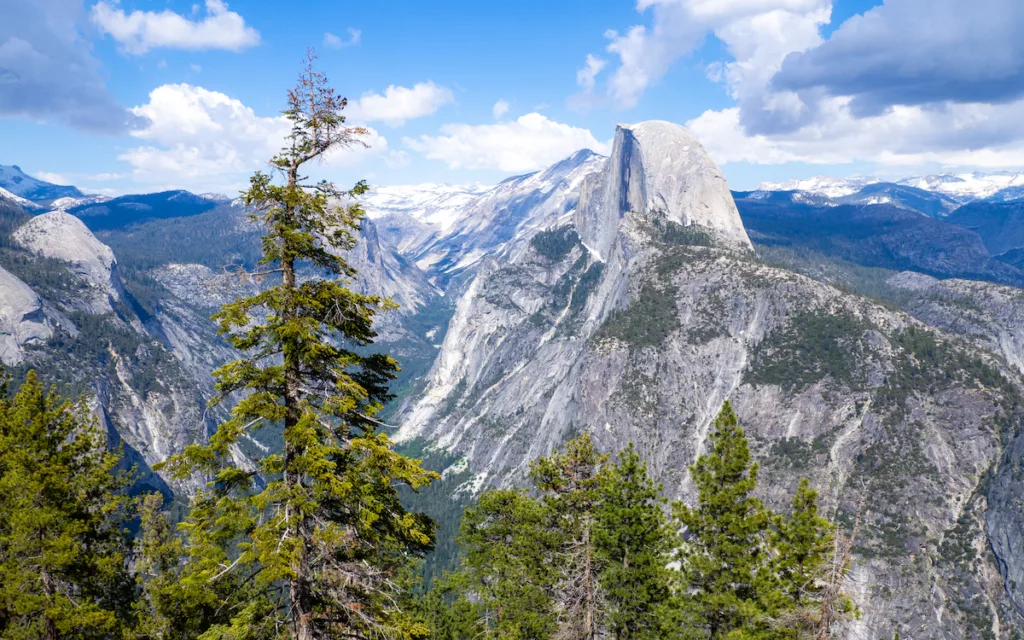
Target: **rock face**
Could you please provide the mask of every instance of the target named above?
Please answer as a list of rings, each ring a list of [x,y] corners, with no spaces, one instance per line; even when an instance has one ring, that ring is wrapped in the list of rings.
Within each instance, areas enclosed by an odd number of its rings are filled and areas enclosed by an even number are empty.
[[[484,259],[459,303],[423,392],[405,406],[397,439],[416,443],[446,467],[442,486],[457,496],[523,482],[530,460],[549,453],[575,434],[590,433],[602,449],[616,451],[633,441],[672,498],[694,499],[688,468],[704,448],[713,417],[726,397],[732,399],[762,468],[761,497],[782,511],[800,476],[807,476],[821,492],[826,509],[848,530],[861,523],[850,589],[864,615],[846,632],[850,638],[913,637],[964,638],[1022,625],[1008,580],[1020,573],[1019,564],[1002,559],[1020,538],[1010,534],[990,547],[989,540],[1023,521],[1020,509],[991,505],[1019,489],[1017,477],[1002,470],[1021,426],[1020,375],[1001,355],[966,342],[895,310],[785,270],[761,264],[754,256],[719,171],[679,128],[654,123],[619,129],[614,150],[600,173],[585,180],[577,210],[541,228],[526,228],[493,257]],[[985,477],[996,472],[998,490],[986,494]]]
[[[53,211],[33,218],[17,230],[14,235],[15,240],[27,249],[39,255],[67,263],[75,274],[87,284],[91,292],[84,301],[83,310],[93,313],[102,314],[112,310],[111,302],[122,299],[123,289],[118,273],[116,260],[111,249],[98,240],[80,219],[62,211]]]
[[[489,189],[462,193],[457,198],[461,205],[454,213],[450,207],[455,195],[445,192],[431,206],[430,212],[422,211],[412,220],[402,211],[411,207],[392,201],[385,207],[379,198],[370,200],[368,208],[383,236],[406,257],[422,270],[430,273],[434,282],[443,288],[454,278],[474,272],[485,256],[492,255],[519,235],[526,234],[574,210],[582,181],[602,167],[604,158],[588,150],[582,150],[540,172],[510,178]]]
[[[52,337],[52,327],[44,315],[41,300],[26,284],[0,266],[0,362],[10,366],[19,364],[23,359],[22,346],[26,344],[39,343]]]
[[[725,179],[718,167],[711,161],[700,144],[684,127],[667,122],[653,121],[634,125],[620,125],[617,129],[611,156],[600,173],[587,179],[583,186],[574,221],[583,243],[599,257],[607,256],[616,237],[620,220],[628,211],[650,219],[661,219],[686,226],[694,224],[713,229],[720,238],[736,246],[751,246]]]

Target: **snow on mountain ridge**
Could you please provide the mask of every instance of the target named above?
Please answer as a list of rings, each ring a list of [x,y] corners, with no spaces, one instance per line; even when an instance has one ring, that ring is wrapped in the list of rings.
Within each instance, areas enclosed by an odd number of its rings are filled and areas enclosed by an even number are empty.
[[[940,194],[951,197],[962,203],[989,198],[1004,190],[1024,186],[1024,172],[1011,172],[1006,171],[993,173],[945,173],[903,178],[890,181],[894,184],[911,187]],[[840,198],[851,195],[870,185],[889,181],[878,178],[860,176],[847,178],[838,178],[826,176],[817,176],[809,179],[795,179],[778,182],[762,182],[757,186],[757,191],[800,191],[833,198]]]
[[[35,178],[24,173],[18,165],[0,165],[0,187],[20,197],[35,201],[43,201],[52,200],[63,197],[80,197],[84,195],[75,187],[71,186],[57,185]]]
[[[793,179],[780,182],[761,182],[757,187],[757,191],[801,191],[834,198],[852,195],[866,186],[882,180],[864,177],[840,178],[825,176],[818,176],[807,179]]]
[[[363,203],[368,217],[374,219],[392,214],[401,213],[407,215],[420,222],[446,230],[454,224],[460,210],[475,198],[493,187],[482,185],[459,185],[424,183],[419,185],[383,186],[374,188],[365,196]]]

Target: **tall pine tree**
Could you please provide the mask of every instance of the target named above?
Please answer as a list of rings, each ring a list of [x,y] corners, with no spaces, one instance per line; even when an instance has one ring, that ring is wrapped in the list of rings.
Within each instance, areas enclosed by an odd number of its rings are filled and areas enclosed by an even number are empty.
[[[764,618],[762,599],[766,596],[758,590],[770,555],[766,539],[771,514],[753,494],[757,483],[758,463],[752,463],[747,441],[728,399],[714,421],[714,430],[709,439],[710,450],[698,458],[690,470],[697,490],[697,502],[694,508],[677,504],[676,515],[685,529],[685,538],[679,556],[687,591],[684,601],[684,608],[694,615],[696,622],[710,638],[715,639],[746,632],[752,633]]]
[[[465,637],[541,639],[549,637],[556,629],[556,621],[551,592],[554,570],[550,562],[551,533],[545,528],[546,514],[538,501],[520,491],[492,490],[483,494],[476,505],[466,510],[461,524],[459,540],[464,552],[459,573],[452,578],[464,594],[479,605],[474,615],[476,626],[474,633]]]
[[[542,492],[548,526],[555,544],[551,561],[557,572],[554,585],[556,605],[560,621],[558,637],[568,640],[594,640],[603,627],[603,597],[600,578],[604,563],[596,552],[595,528],[596,514],[601,497],[600,491],[609,455],[597,453],[589,434],[568,441],[564,451],[535,461],[531,466],[531,476],[538,490]]]
[[[84,404],[73,405],[46,391],[31,371],[13,400],[8,400],[7,383],[0,384],[0,638],[56,640],[60,638],[107,639],[126,634],[133,626],[134,583],[128,570],[130,546],[126,525],[131,513],[125,491],[129,483],[128,473],[118,472],[119,454],[107,450],[106,438]]]
[[[282,606],[264,615],[259,607],[241,609],[230,625],[231,637],[249,637],[257,629],[286,627],[294,640],[334,637],[407,637],[422,632],[396,605],[406,583],[408,562],[431,548],[434,526],[426,517],[405,511],[398,498],[397,485],[418,489],[437,476],[395,452],[375,415],[389,398],[388,385],[399,368],[390,356],[365,353],[374,338],[374,315],[393,306],[390,301],[352,291],[343,280],[357,275],[342,255],[355,245],[363,211],[351,201],[366,191],[365,183],[344,191],[327,182],[310,183],[306,175],[309,165],[333,151],[356,145],[364,130],[345,126],[342,111],[346,105],[314,67],[311,52],[296,87],[289,92],[285,115],[292,124],[285,148],[269,162],[274,174],[255,173],[243,199],[264,231],[259,277],[279,283],[226,305],[214,316],[230,344],[244,355],[214,372],[221,399],[235,393],[243,396],[206,445],[190,447],[169,466],[182,477],[198,472],[214,474],[210,493],[199,498],[210,503],[211,516],[186,522],[192,552],[206,557],[205,569],[191,578],[211,583],[234,571],[246,573],[263,591],[263,597]],[[253,473],[231,464],[233,450],[247,433],[266,424],[283,428],[283,451],[266,454],[257,464],[265,485],[257,489]],[[230,543],[230,556],[216,549],[226,542],[213,533],[225,529],[243,535]]]
[[[670,598],[670,573],[668,567],[675,544],[675,537],[669,526],[661,489],[648,475],[646,466],[631,443],[604,475],[600,488],[600,502],[597,508],[595,533],[597,554],[604,569],[600,577],[604,595],[605,618],[609,635],[618,640],[654,640],[662,638],[661,615]]]

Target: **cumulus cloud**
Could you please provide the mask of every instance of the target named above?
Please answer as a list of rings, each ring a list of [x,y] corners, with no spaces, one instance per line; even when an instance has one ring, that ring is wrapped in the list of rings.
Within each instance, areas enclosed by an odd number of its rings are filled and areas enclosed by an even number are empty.
[[[692,53],[701,46],[709,33],[717,36],[734,57],[735,61],[714,69],[715,73],[729,84],[734,97],[741,98],[745,87],[757,82],[766,83],[787,54],[813,46],[820,42],[819,28],[829,20],[831,0],[639,0],[637,7],[641,12],[651,9],[652,26],[636,25],[621,33],[611,29],[605,34],[609,41],[607,50],[619,58],[609,82],[608,92],[622,109],[634,106],[648,87],[662,78],[676,61]]]
[[[127,150],[118,158],[133,166],[132,176],[135,181],[164,185],[173,184],[198,190],[228,190],[242,186],[250,173],[265,166],[265,162],[280,149],[289,130],[289,121],[283,116],[261,117],[240,101],[222,93],[187,84],[162,85],[150,92],[148,102],[133,109],[133,113],[148,124],[131,134],[142,142],[140,146]],[[364,141],[370,148],[340,149],[325,159],[329,168],[350,168],[358,166],[369,158],[389,154],[387,140],[371,128]]]
[[[499,120],[505,115],[509,112],[510,106],[508,102],[503,99],[499,99],[494,105],[492,109],[492,115],[495,120]]]
[[[583,90],[588,92],[593,90],[596,82],[596,76],[603,70],[607,63],[607,61],[592,54],[588,54],[586,58],[584,66],[577,70],[577,83]]]
[[[0,117],[20,117],[66,125],[89,132],[122,134],[131,124],[131,114],[117,103],[101,78],[98,63],[92,55],[89,44],[81,37],[79,26],[85,15],[80,0],[54,0],[47,2],[32,0],[9,0],[4,4],[3,17],[0,21]]]
[[[610,142],[598,142],[589,130],[553,121],[538,113],[528,113],[511,122],[481,125],[449,124],[443,126],[439,136],[423,135],[417,138],[403,138],[404,144],[431,159],[443,161],[452,169],[494,169],[507,172],[527,172],[542,168],[561,160],[579,149],[588,148],[601,153],[609,153]]]
[[[412,88],[392,85],[385,90],[383,95],[373,92],[364,93],[358,101],[349,105],[348,112],[349,119],[355,122],[383,122],[391,126],[400,126],[409,120],[433,114],[444,105],[455,101],[452,91],[429,81],[415,84]]]
[[[608,51],[617,56],[606,91],[622,107],[631,106],[681,58],[694,52],[708,35],[717,37],[729,57],[708,66],[707,77],[721,84],[736,103],[732,108],[708,111],[687,123],[718,162],[784,163],[789,162],[828,163],[870,162],[888,166],[938,164],[963,167],[1004,168],[1024,165],[1024,125],[1018,115],[1024,107],[1024,42],[1017,36],[1024,28],[1024,4],[1014,0],[981,0],[967,4],[959,0],[892,0],[847,20],[825,40],[821,29],[831,21],[831,0],[639,0],[639,11],[650,11],[651,26],[635,26],[622,33],[610,30]]]
[[[818,119],[796,130],[768,135],[749,132],[743,124],[740,109],[736,107],[718,111],[708,111],[686,124],[702,142],[713,159],[720,163],[741,162],[772,164],[799,162],[818,164],[837,164],[864,162],[888,166],[913,166],[936,165],[996,169],[1024,166],[1024,122],[1018,117],[1024,106],[1024,100],[1005,104],[952,104],[940,109],[921,106],[897,106],[875,116],[857,116],[849,107],[850,98],[836,98],[821,103],[822,114]]]
[[[326,47],[337,49],[357,45],[361,42],[361,31],[353,28],[347,28],[348,39],[344,39],[338,35],[328,32],[324,33],[324,43]]]
[[[1024,40],[1020,37],[1024,24],[1024,4],[1018,0],[974,0],[968,4],[960,0],[889,0],[883,4],[844,22],[827,41],[812,49],[789,56],[772,81],[773,89],[796,91],[820,90],[827,96],[852,96],[851,108],[859,115],[875,115],[894,105],[920,105],[939,102],[1006,102],[1024,96]]]
[[[142,54],[157,48],[166,48],[190,50],[222,49],[236,52],[258,44],[260,40],[259,32],[246,25],[244,19],[237,13],[230,11],[223,0],[206,0],[206,16],[201,20],[192,20],[166,9],[159,12],[138,10],[128,13],[111,0],[102,0],[91,9],[91,19],[98,29],[114,38],[127,53]]]

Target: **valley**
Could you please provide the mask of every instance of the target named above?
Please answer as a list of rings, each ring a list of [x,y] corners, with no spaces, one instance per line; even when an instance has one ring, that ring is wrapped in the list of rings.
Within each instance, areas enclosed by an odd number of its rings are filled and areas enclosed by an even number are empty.
[[[362,293],[391,297],[399,307],[377,319],[375,351],[389,352],[403,368],[383,417],[396,441],[443,476],[418,499],[441,524],[432,572],[446,568],[461,506],[488,489],[526,486],[529,463],[585,433],[605,451],[620,451],[631,441],[668,497],[692,503],[696,496],[688,468],[706,449],[709,429],[724,400],[731,399],[762,470],[759,496],[781,510],[800,477],[809,477],[830,516],[857,537],[850,589],[863,614],[848,631],[851,638],[891,637],[898,628],[934,638],[1008,638],[1024,624],[1024,431],[1024,269],[1019,176],[932,176],[892,182],[797,181],[734,193],[699,141],[678,124],[648,122],[618,127],[609,157],[583,150],[537,173],[512,177],[492,187],[380,187],[367,195],[359,245],[345,256],[358,272],[351,285]],[[122,442],[145,487],[185,501],[202,483],[151,471],[152,466],[209,437],[227,409],[206,407],[214,392],[210,371],[235,356],[208,318],[224,303],[268,284],[231,275],[259,259],[259,232],[240,203],[221,196],[174,191],[103,199],[29,177],[13,166],[0,168],[0,352],[5,369],[16,378],[37,367],[66,395],[83,395],[113,441]],[[267,431],[242,440],[231,454],[238,467],[250,468],[253,453],[275,447],[280,435]]]

